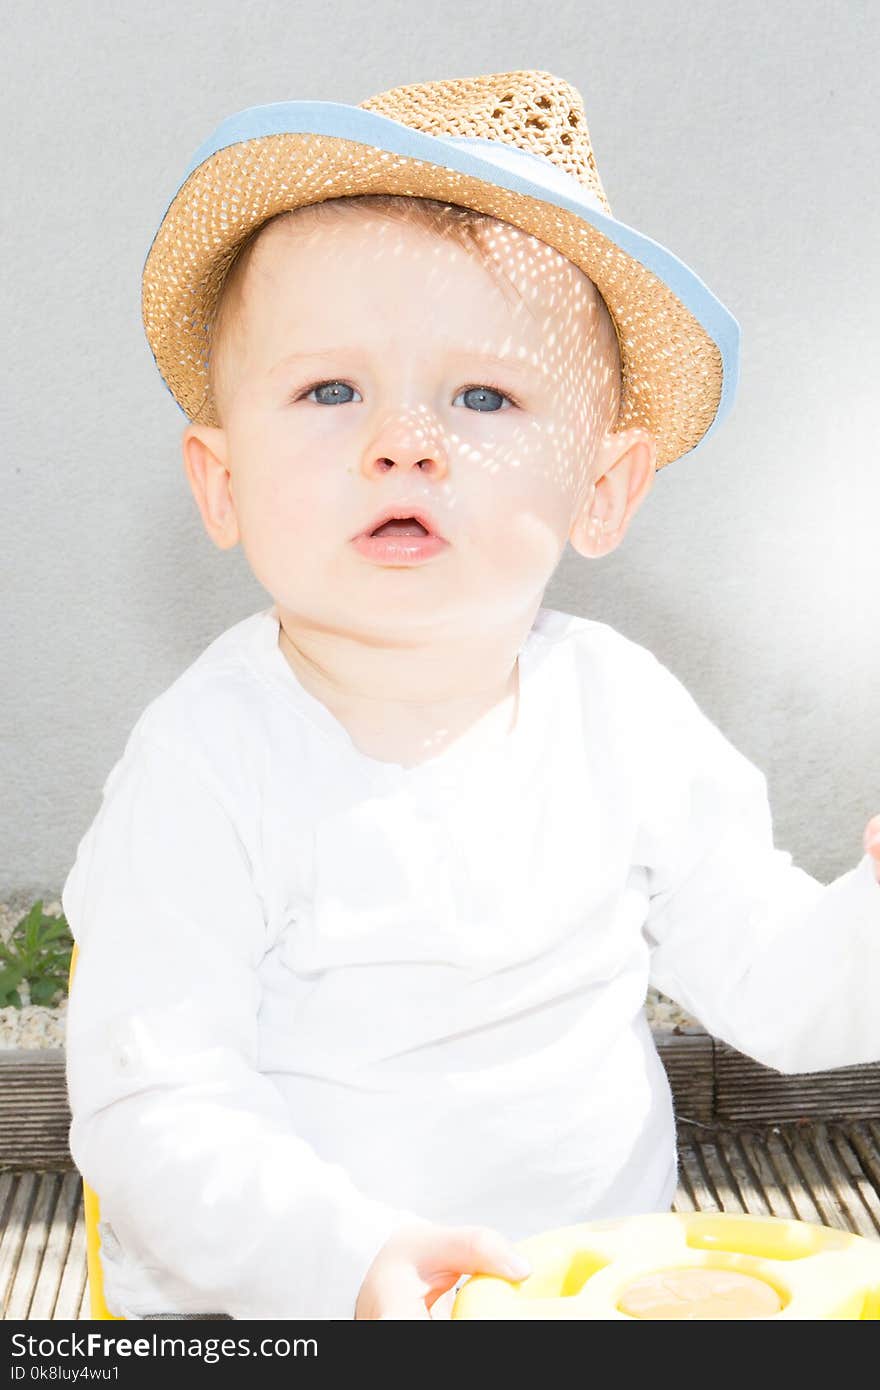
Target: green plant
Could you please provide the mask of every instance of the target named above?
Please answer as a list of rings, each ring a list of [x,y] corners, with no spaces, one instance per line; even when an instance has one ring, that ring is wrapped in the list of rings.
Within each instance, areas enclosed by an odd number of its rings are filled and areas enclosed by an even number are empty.
[[[0,1007],[12,1005],[22,1007],[19,987],[23,981],[27,983],[32,1004],[51,1004],[59,993],[66,993],[74,938],[64,915],[55,916],[44,913],[41,899],[36,901],[26,915],[14,926],[7,942],[0,941]]]

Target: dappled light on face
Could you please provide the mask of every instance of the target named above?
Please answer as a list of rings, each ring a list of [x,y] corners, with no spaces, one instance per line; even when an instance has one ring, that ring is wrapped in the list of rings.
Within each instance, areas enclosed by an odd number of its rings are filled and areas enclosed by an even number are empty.
[[[510,331],[503,348],[528,372],[528,381],[537,383],[540,412],[524,411],[512,422],[503,464],[511,468],[528,467],[544,478],[549,489],[573,499],[581,495],[587,482],[596,440],[616,415],[619,384],[619,358],[613,325],[593,283],[576,267],[553,248],[518,229],[490,222],[480,234],[480,242],[509,305]],[[496,455],[492,467],[501,467],[502,461]]]
[[[256,576],[290,608],[305,594],[315,613],[359,607],[377,614],[389,585],[393,585],[395,622],[425,623],[425,614],[461,614],[477,601],[521,606],[549,581],[578,517],[592,500],[592,471],[597,445],[616,420],[620,378],[615,329],[594,283],[562,254],[519,228],[482,216],[428,226],[354,201],[341,206],[318,205],[272,220],[255,243],[224,320],[239,330],[219,346],[227,379],[227,460],[236,485],[242,544]],[[433,533],[451,547],[417,571],[391,559],[367,563],[375,550],[351,545],[391,523],[372,521],[390,511],[429,535],[413,513],[428,511]]]
[[[519,229],[487,217],[475,225],[470,244],[370,211],[330,205],[303,208],[266,226],[249,268],[247,290],[238,285],[250,325],[250,345],[238,367],[258,371],[265,368],[269,344],[304,354],[327,348],[327,368],[348,366],[347,349],[356,349],[361,361],[382,364],[398,379],[370,402],[380,414],[399,412],[396,430],[413,445],[419,430],[425,456],[444,451],[471,468],[485,466],[495,473],[528,467],[544,477],[548,486],[574,497],[584,486],[595,440],[614,416],[619,385],[619,363],[613,326],[594,284],[558,251]],[[489,397],[437,410],[436,386],[466,366],[475,386],[494,384],[508,400]],[[479,420],[456,423],[462,412]]]

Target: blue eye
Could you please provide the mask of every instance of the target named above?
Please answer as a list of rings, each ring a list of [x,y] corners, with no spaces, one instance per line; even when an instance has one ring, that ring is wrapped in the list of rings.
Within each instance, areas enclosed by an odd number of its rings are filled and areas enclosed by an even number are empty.
[[[510,397],[496,388],[487,385],[485,386],[471,386],[462,390],[458,395],[474,397],[474,408],[481,412],[497,413],[502,407],[496,407],[493,403],[493,398],[500,401],[507,400],[511,405],[515,404]]]
[[[463,396],[472,398],[471,407],[482,413],[497,413],[505,407],[500,403],[505,401],[512,407],[517,403],[505,393],[489,385],[464,387],[456,398]],[[297,399],[314,399],[316,404],[331,405],[352,403],[351,395],[346,397],[345,392],[358,394],[353,386],[341,381],[333,380],[315,384],[302,393]]]
[[[348,384],[340,381],[328,381],[315,384],[305,392],[302,398],[309,398],[315,393],[329,393],[320,398],[315,403],[324,404],[351,403],[341,393],[354,391],[355,389]]]

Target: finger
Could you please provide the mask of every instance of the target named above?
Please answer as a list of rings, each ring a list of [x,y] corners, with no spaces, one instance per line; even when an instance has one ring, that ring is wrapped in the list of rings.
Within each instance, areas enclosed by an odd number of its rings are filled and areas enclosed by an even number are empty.
[[[369,1314],[372,1319],[424,1320],[431,1318],[425,1299],[431,1291],[430,1286],[420,1275],[413,1264],[397,1264],[387,1268],[378,1276],[373,1278],[371,1303]]]
[[[880,816],[875,816],[867,824],[864,837],[864,850],[873,861],[873,868],[876,881],[880,885]]]
[[[420,1271],[435,1287],[446,1277],[453,1284],[462,1273],[489,1273],[513,1280],[521,1280],[531,1273],[531,1264],[504,1235],[490,1227],[471,1225],[447,1228],[439,1241],[436,1230],[431,1236],[424,1261],[419,1262]]]
[[[451,1314],[457,1291],[454,1285],[431,1302],[427,1301],[430,1308],[430,1318],[437,1320],[451,1320]]]

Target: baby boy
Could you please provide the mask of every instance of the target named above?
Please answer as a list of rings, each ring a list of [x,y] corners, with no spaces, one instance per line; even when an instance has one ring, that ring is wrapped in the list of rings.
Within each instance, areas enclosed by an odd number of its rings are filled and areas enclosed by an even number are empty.
[[[558,249],[512,223],[448,200],[364,193],[283,211],[256,226],[226,273],[211,333],[209,380],[215,423],[190,423],[182,437],[186,474],[209,537],[222,549],[239,545],[273,603],[221,634],[137,720],[65,885],[62,903],[81,952],[67,1026],[72,1155],[101,1200],[105,1289],[110,1310],[125,1317],[222,1312],[234,1318],[446,1318],[459,1276],[481,1270],[521,1279],[513,1241],[579,1220],[669,1209],[677,1182],[671,1093],[643,1010],[649,984],[661,988],[728,1043],[785,1072],[880,1059],[880,817],[869,823],[860,864],[825,887],[774,848],[765,781],[650,652],[605,625],[541,606],[566,544],[591,561],[618,547],[657,475],[657,440],[645,426],[618,428],[623,376],[618,333],[597,285]]]

